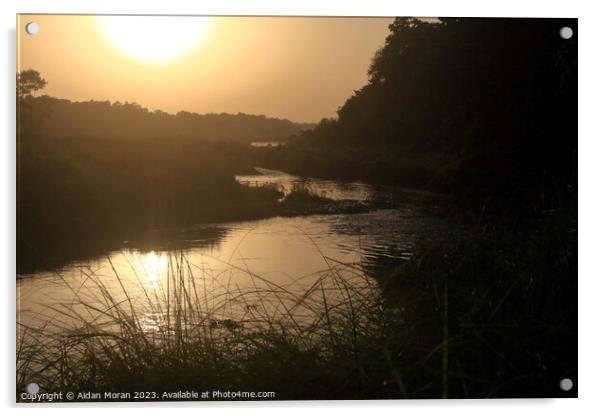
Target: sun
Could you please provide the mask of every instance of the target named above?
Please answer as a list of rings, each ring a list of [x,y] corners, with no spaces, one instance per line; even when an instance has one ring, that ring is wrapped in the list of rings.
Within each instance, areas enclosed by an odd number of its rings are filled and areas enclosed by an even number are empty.
[[[160,63],[172,60],[189,52],[201,43],[209,30],[211,21],[209,17],[159,16],[98,16],[98,22],[103,33],[115,46],[128,56],[144,61],[154,63]]]

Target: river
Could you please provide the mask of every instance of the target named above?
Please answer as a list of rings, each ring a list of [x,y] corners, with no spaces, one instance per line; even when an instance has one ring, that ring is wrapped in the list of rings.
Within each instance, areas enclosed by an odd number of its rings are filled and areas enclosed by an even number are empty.
[[[247,293],[241,310],[263,306],[262,293],[283,293],[300,296],[315,285],[317,276],[335,271],[350,282],[367,278],[366,266],[379,259],[390,257],[409,258],[418,239],[425,235],[433,236],[449,231],[447,219],[433,211],[433,195],[409,190],[376,187],[364,183],[332,181],[298,177],[277,171],[258,168],[258,174],[236,176],[239,182],[249,186],[257,186],[269,183],[279,186],[286,194],[299,181],[313,193],[336,200],[368,201],[378,193],[396,193],[397,207],[388,209],[376,209],[366,213],[280,217],[249,221],[203,225],[182,229],[172,241],[150,244],[145,249],[124,247],[102,256],[72,263],[58,270],[38,272],[20,277],[17,282],[18,322],[29,327],[51,326],[64,329],[78,319],[76,314],[64,314],[61,308],[72,308],[77,304],[85,304],[101,310],[108,303],[129,301],[134,309],[139,307],[146,327],[150,330],[157,329],[165,315],[156,303],[170,302],[164,296],[171,291],[173,275],[186,275],[185,289],[199,291],[208,309],[228,310],[223,304],[236,298],[236,294]],[[155,305],[151,311],[142,306],[151,300]],[[101,323],[100,314],[91,320]],[[90,315],[89,306],[80,309]],[[243,312],[233,312],[230,306],[230,317]],[[270,313],[277,313],[278,307],[273,307]],[[249,300],[251,288],[255,296]]]

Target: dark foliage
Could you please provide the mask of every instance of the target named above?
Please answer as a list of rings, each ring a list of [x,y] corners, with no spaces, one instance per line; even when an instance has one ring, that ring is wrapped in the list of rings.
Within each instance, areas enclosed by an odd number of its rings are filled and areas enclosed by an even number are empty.
[[[384,45],[375,55],[368,72],[369,82],[350,97],[339,110],[337,119],[325,119],[311,132],[302,132],[288,148],[267,149],[262,161],[266,164],[316,176],[349,178],[454,191],[458,196],[480,206],[486,203],[505,206],[520,202],[526,210],[536,211],[573,197],[576,183],[577,137],[577,39],[563,40],[558,33],[560,27],[567,25],[577,29],[577,20],[547,19],[517,19],[443,18],[436,24],[412,18],[396,18]]]
[[[29,70],[25,70],[17,74],[17,97],[20,99],[27,97],[31,97],[35,92],[44,88],[47,83],[47,81],[41,77],[40,72],[30,69]]]

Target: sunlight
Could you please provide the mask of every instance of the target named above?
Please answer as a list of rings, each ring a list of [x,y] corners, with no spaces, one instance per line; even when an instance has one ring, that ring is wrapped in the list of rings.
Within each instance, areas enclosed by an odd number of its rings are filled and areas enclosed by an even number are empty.
[[[165,62],[178,57],[188,52],[200,43],[208,31],[211,22],[209,17],[143,16],[99,16],[97,19],[104,34],[114,45],[127,55],[147,62],[156,63]]]
[[[145,254],[141,260],[141,263],[144,270],[144,276],[146,281],[150,287],[155,288],[157,287],[162,275],[166,272],[168,263],[167,256],[163,254],[158,255],[153,251]]]

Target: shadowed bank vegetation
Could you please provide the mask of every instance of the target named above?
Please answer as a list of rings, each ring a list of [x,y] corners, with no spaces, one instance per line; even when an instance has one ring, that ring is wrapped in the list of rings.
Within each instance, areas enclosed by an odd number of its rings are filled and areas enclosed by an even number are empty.
[[[116,138],[48,137],[26,136],[19,139],[18,156],[18,272],[23,273],[58,267],[74,260],[90,258],[123,247],[123,241],[147,242],[142,245],[160,244],[158,233],[171,228],[204,223],[263,218],[278,215],[286,216],[341,212],[356,212],[367,208],[361,204],[346,205],[313,195],[300,186],[287,196],[276,186],[246,187],[235,181],[235,174],[253,172],[247,146],[234,143],[205,142],[189,138]]]
[[[382,48],[376,52],[368,72],[369,82],[353,94],[339,109],[335,119],[323,119],[314,130],[302,132],[288,146],[260,150],[262,165],[311,176],[352,179],[450,191],[464,204],[499,212],[517,204],[522,213],[544,210],[559,199],[572,200],[576,183],[577,141],[577,35],[567,41],[559,36],[559,29],[565,25],[577,29],[577,19],[523,19],[443,18],[435,24],[412,18],[396,18]]]
[[[62,252],[66,255],[79,246],[83,254],[126,240],[134,239],[136,234],[167,226],[258,217],[273,211],[281,194],[274,188],[248,189],[235,182],[234,173],[251,167],[242,159],[240,146],[232,144],[204,143],[192,139],[152,138],[58,138],[27,136],[20,138],[18,150],[19,163],[18,168],[18,245],[20,269],[35,264],[45,266],[44,261],[50,261]]]

